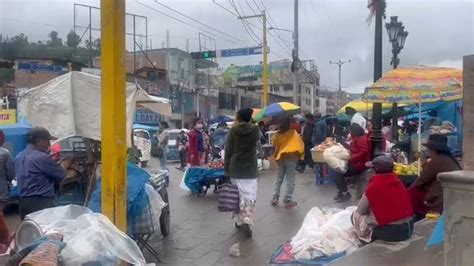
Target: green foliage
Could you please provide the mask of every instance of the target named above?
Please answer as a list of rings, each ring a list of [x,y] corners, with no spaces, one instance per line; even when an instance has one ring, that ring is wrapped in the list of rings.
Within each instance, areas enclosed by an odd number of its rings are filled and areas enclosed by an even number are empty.
[[[68,34],[68,41],[65,43],[69,46],[64,46],[56,31],[52,31],[49,35],[50,39],[46,44],[40,41],[36,43],[28,41],[28,37],[22,34],[9,38],[8,36],[0,36],[0,58],[12,60],[18,58],[50,58],[68,60],[85,64],[89,62],[89,51],[87,48],[76,46],[75,50],[74,47],[69,44],[78,44],[79,38],[76,39],[76,36]],[[97,40],[93,41],[92,50],[93,56],[100,56],[100,39]]]
[[[77,47],[79,45],[80,41],[80,36],[75,33],[75,32],[71,30],[68,34],[66,43],[68,47]]]

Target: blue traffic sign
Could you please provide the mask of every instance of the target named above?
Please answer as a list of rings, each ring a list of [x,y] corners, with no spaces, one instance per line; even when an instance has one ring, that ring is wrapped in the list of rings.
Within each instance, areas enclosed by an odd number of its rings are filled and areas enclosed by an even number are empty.
[[[230,49],[220,50],[220,57],[224,57],[243,56],[251,55],[262,54],[263,52],[263,47],[245,47],[247,48],[242,48]]]

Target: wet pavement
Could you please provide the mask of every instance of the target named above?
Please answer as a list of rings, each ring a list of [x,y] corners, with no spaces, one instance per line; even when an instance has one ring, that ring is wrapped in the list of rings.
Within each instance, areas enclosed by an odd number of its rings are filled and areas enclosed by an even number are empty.
[[[258,181],[258,191],[255,224],[253,230],[253,239],[247,239],[236,229],[230,213],[222,213],[217,210],[218,196],[210,190],[205,197],[198,197],[187,193],[178,187],[184,172],[175,169],[175,165],[169,166],[171,172],[169,194],[171,210],[171,234],[164,238],[156,236],[151,240],[152,246],[156,248],[161,255],[160,257],[163,263],[173,265],[266,265],[275,249],[281,244],[290,239],[298,231],[307,212],[313,207],[326,208],[337,207],[342,208],[347,205],[336,204],[333,199],[336,190],[334,185],[323,185],[315,186],[314,177],[311,169],[307,169],[305,174],[297,174],[294,200],[298,201],[298,206],[292,208],[276,207],[271,206],[270,202],[273,192],[273,181],[276,171],[263,171]],[[231,257],[228,250],[236,242],[240,243],[242,257]],[[148,170],[153,171],[158,163],[152,162]],[[156,260],[145,251],[145,256],[151,262]],[[282,185],[282,196],[286,185]]]
[[[198,197],[187,193],[179,188],[179,184],[183,175],[182,171],[176,169],[177,164],[169,164],[170,174],[170,186],[168,191],[171,209],[171,234],[163,238],[158,231],[150,240],[150,244],[159,252],[162,264],[177,265],[267,265],[272,253],[278,246],[291,238],[299,229],[306,214],[312,207],[327,208],[333,207],[344,208],[347,204],[343,205],[335,203],[332,199],[336,193],[335,185],[323,185],[315,186],[314,176],[311,169],[307,169],[304,174],[297,173],[294,200],[298,201],[298,206],[289,208],[271,206],[270,202],[273,192],[273,184],[276,171],[267,170],[261,172],[261,176],[258,180],[258,187],[255,225],[253,229],[253,239],[247,239],[236,229],[230,213],[222,213],[217,210],[218,195],[213,193],[211,188],[205,197]],[[15,208],[5,216],[10,230],[14,230],[19,223],[19,216]],[[229,248],[238,241],[243,256],[237,257],[230,257]],[[153,172],[159,170],[159,162],[156,158],[152,160],[146,170]],[[149,252],[143,251],[148,262],[158,262]],[[284,182],[281,192],[284,196],[285,186]]]

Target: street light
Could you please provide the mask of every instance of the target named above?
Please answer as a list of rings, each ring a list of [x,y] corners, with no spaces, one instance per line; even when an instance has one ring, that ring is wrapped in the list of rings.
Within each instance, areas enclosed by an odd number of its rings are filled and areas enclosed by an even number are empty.
[[[392,59],[391,64],[395,70],[398,66],[400,61],[398,57],[399,54],[403,48],[405,43],[406,37],[408,36],[408,32],[405,29],[402,22],[399,22],[397,16],[392,16],[390,19],[390,23],[386,23],[386,27],[389,39],[392,44]],[[397,103],[393,103],[392,108],[392,132],[393,140],[397,141],[398,137],[397,127],[398,121],[398,108]]]
[[[398,17],[396,16],[392,16],[391,19],[390,23],[386,23],[386,27],[389,39],[389,40],[392,44],[392,55],[393,55],[391,63],[392,64],[394,69],[398,68],[399,61],[398,56],[404,46],[406,38],[408,35],[408,33],[403,25],[403,23],[398,21]]]

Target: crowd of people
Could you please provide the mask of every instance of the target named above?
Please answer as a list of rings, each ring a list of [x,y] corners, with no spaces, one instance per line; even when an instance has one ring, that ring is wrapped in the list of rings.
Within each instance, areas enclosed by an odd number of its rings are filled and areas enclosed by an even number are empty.
[[[281,186],[285,182],[286,188],[282,202],[284,207],[293,207],[298,204],[293,198],[295,187],[295,171],[303,172],[308,166],[314,170],[327,173],[324,163],[313,163],[310,149],[320,144],[329,136],[348,149],[350,155],[346,173],[332,172],[337,188],[337,194],[334,200],[341,202],[349,201],[351,197],[347,186],[362,173],[370,169],[375,172],[359,201],[357,208],[352,217],[352,222],[361,239],[369,242],[375,239],[390,241],[399,241],[407,239],[413,231],[414,222],[429,212],[443,212],[443,191],[440,183],[437,179],[437,174],[461,169],[460,165],[450,152],[446,136],[435,134],[429,136],[428,142],[424,143],[426,150],[422,159],[423,166],[419,176],[407,189],[393,172],[395,160],[387,154],[373,158],[371,139],[372,132],[371,123],[353,108],[346,109],[346,113],[350,118],[350,123],[345,125],[336,119],[318,114],[307,114],[303,124],[291,116],[284,116],[273,119],[270,123],[275,133],[270,141],[265,137],[268,129],[268,124],[262,123],[256,124],[252,117],[253,109],[245,108],[237,112],[235,121],[229,129],[227,123],[220,123],[214,132],[206,132],[203,119],[198,118],[194,120],[192,128],[188,131],[182,130],[177,137],[176,146],[180,160],[179,170],[187,167],[206,166],[209,160],[217,158],[224,160],[224,172],[238,188],[240,199],[239,210],[234,214],[237,218],[235,225],[251,237],[255,214],[255,205],[257,197],[258,159],[262,158],[258,147],[271,144],[274,148],[273,155],[279,170],[275,176],[274,189],[270,204],[277,207],[280,203]],[[55,139],[45,128],[32,128],[27,135],[28,147],[13,159],[7,149],[0,148],[0,196],[3,201],[8,197],[10,183],[16,177],[20,193],[20,214],[22,219],[30,213],[53,206],[56,193],[55,185],[64,178],[70,162],[66,158],[56,162],[49,154],[50,141]],[[163,121],[157,134],[161,168],[166,169],[166,152],[169,142],[168,123]],[[8,237],[8,231],[0,215],[0,242]],[[0,133],[0,145],[5,138]],[[387,128],[384,135],[391,135]]]

